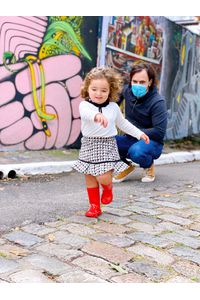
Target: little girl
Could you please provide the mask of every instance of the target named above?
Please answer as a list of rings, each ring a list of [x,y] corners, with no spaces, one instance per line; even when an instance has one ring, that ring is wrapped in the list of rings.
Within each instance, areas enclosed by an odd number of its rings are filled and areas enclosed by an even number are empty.
[[[83,136],[81,140],[81,147],[78,160],[75,164],[73,168],[85,175],[86,185],[90,206],[89,210],[84,214],[88,217],[92,217],[97,218],[101,213],[100,200],[103,205],[111,203],[113,198],[112,187],[112,173],[117,174],[129,167],[120,159],[115,137],[117,134],[116,126],[124,132],[138,139],[142,139],[145,143],[149,143],[149,137],[140,130],[125,119],[118,105],[115,103],[118,99],[118,94],[120,93],[122,86],[122,80],[120,75],[112,69],[107,67],[99,67],[97,68],[93,68],[87,75],[83,83],[81,90],[81,96],[86,100],[81,102],[79,107],[81,119],[81,129]],[[99,185],[103,187],[103,192],[101,198],[100,197]]]

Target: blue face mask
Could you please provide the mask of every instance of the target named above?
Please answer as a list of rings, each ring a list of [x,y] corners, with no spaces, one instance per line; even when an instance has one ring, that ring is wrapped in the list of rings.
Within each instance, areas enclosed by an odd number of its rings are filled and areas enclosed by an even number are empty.
[[[145,85],[138,84],[134,84],[131,86],[132,90],[132,91],[135,97],[136,96],[138,98],[142,97],[147,93],[147,89]]]

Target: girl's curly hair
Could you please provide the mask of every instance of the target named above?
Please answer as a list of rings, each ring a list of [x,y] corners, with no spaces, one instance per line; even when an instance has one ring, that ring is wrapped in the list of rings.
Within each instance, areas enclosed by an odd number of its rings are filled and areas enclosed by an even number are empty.
[[[88,89],[90,84],[92,80],[101,79],[106,79],[108,83],[110,88],[110,92],[108,97],[109,101],[115,102],[118,101],[119,97],[119,93],[121,92],[123,85],[123,81],[121,76],[118,72],[113,69],[109,67],[95,67],[87,74],[83,82],[83,84],[81,88],[81,96],[87,100],[88,99],[89,99]]]

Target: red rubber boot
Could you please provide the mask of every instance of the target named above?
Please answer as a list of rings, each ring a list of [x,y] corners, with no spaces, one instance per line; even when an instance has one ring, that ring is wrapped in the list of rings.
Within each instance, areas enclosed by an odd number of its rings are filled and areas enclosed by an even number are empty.
[[[88,195],[90,206],[89,210],[85,213],[86,218],[87,217],[91,217],[96,218],[100,215],[102,214],[100,206],[100,198],[99,187],[95,187],[93,188],[87,188]]]
[[[112,202],[113,198],[112,187],[112,183],[111,183],[107,185],[101,184],[102,188],[103,186],[103,191],[101,199],[101,203],[104,204],[108,204]]]

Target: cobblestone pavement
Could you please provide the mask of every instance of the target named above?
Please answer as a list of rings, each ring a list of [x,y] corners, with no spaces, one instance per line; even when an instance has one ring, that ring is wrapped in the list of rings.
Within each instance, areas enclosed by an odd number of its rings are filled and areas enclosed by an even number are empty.
[[[130,194],[126,202],[115,201],[108,206],[103,206],[103,213],[98,219],[86,218],[83,211],[78,211],[75,215],[52,222],[40,224],[26,223],[8,232],[2,233],[0,237],[0,282],[12,282],[16,283],[25,282],[40,282],[81,283],[85,282],[92,283],[103,283],[107,282],[122,283],[164,282],[173,283],[179,282],[184,283],[200,282],[200,184],[192,182],[183,182],[168,188],[154,187],[151,191],[144,194],[143,190],[136,187],[135,195]]]

